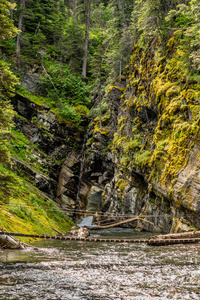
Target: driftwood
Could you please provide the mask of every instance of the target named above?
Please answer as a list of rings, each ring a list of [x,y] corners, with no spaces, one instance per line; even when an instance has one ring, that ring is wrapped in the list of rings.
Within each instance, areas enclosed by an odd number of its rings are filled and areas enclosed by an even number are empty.
[[[130,219],[119,222],[113,224],[102,226],[98,226],[90,227],[91,230],[93,230],[106,229],[115,227],[125,224],[141,219],[142,218],[136,217],[131,219]]]
[[[0,248],[5,249],[17,249],[22,250],[26,248],[32,248],[34,250],[38,250],[38,248],[25,243],[17,239],[12,236],[11,235],[8,231],[2,228],[0,228]]]
[[[91,238],[89,237],[84,238],[84,237],[69,236],[63,235],[65,236],[49,236],[44,234],[42,235],[23,234],[21,233],[11,233],[10,231],[9,235],[12,236],[30,237],[46,239],[55,240],[74,241],[93,242],[103,242],[122,243],[147,243],[148,240],[132,239],[108,239],[92,237]],[[0,232],[0,235],[5,234]]]
[[[52,227],[50,228],[59,234],[61,235],[65,235],[64,234],[56,229],[57,228]]]
[[[149,239],[147,242],[148,245],[153,246],[163,246],[170,245],[181,244],[185,244],[200,243],[200,238],[184,238],[182,239]]]
[[[82,227],[81,227],[77,229],[76,226],[73,226],[70,232],[71,235],[75,237],[82,238],[86,238],[90,235],[90,231],[89,230],[86,226]]]
[[[162,239],[181,239],[196,238],[200,238],[200,231],[193,231],[189,232],[186,232],[170,234],[163,235],[159,235],[151,237],[151,239],[157,239],[155,240]]]
[[[24,249],[24,247],[22,243],[18,240],[8,235],[0,235],[0,247],[1,247],[5,249]]]
[[[170,234],[153,236],[148,240],[147,244],[152,246],[156,246],[173,245],[178,244],[195,243],[199,243],[200,241],[200,231],[195,231],[191,232],[187,232]]]
[[[37,235],[28,234],[14,233],[9,233],[1,232],[0,230],[0,244],[3,236],[4,237],[3,242],[4,240],[4,248],[16,249],[15,246],[17,246],[17,249],[23,249],[23,246],[27,246],[30,247],[30,246],[20,242],[17,243],[13,236],[29,237],[55,240],[76,241],[102,242],[133,243],[146,243],[147,245],[154,246],[160,246],[180,244],[200,243],[200,241],[199,232],[188,232],[179,234],[175,234],[161,235],[155,236],[147,240],[147,239],[142,240],[138,239],[105,239],[93,237],[89,238],[87,237],[69,236],[64,235],[62,236],[57,236]],[[14,248],[10,243],[10,239],[12,239],[11,243],[13,243],[13,239],[14,241]],[[31,247],[35,250],[39,250],[36,248],[31,246]],[[173,238],[169,238],[169,236],[172,236]],[[84,229],[86,228],[82,228],[80,229]],[[175,236],[178,238],[174,238]],[[8,241],[9,245],[7,243]],[[135,217],[134,220],[136,219]]]

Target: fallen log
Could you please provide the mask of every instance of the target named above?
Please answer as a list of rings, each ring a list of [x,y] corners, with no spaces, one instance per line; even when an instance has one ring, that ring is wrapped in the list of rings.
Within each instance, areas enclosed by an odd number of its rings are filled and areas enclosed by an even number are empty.
[[[59,234],[62,235],[63,235],[65,234],[61,232],[56,229],[57,228],[52,227],[50,228]]]
[[[16,239],[10,236],[5,234],[6,235],[0,235],[0,247],[2,247],[4,249],[24,249],[24,247],[19,240]]]
[[[17,250],[22,250],[26,248],[32,248],[34,250],[38,250],[38,248],[34,246],[32,246],[21,241],[11,236],[11,234],[6,230],[1,228],[0,233],[0,249],[10,249],[14,250],[19,249]]]
[[[158,235],[151,237],[151,239],[159,240],[160,239],[181,239],[196,238],[200,238],[200,231],[190,231],[190,232],[174,233],[172,234]]]
[[[179,244],[183,244],[198,243],[200,242],[200,238],[192,238],[176,239],[156,239],[150,238],[147,242],[148,245],[153,246],[163,246]]]
[[[134,218],[133,218],[126,220],[118,222],[113,224],[102,226],[98,226],[90,227],[90,230],[93,230],[106,229],[115,227],[125,224],[141,219],[142,218],[136,217]]]

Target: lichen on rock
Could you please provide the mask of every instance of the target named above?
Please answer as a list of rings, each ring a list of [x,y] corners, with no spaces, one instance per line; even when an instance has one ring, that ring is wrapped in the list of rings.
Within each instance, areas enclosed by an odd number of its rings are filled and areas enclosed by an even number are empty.
[[[136,199],[140,203],[138,210],[131,209],[132,213],[140,214],[152,222],[154,226],[138,224],[138,228],[166,232],[171,230],[176,231],[176,226],[172,225],[172,218],[183,218],[188,221],[187,226],[200,227],[200,223],[198,215],[199,209],[199,178],[200,174],[198,154],[200,150],[199,142],[200,120],[200,85],[196,82],[188,80],[189,75],[186,65],[181,62],[182,53],[179,46],[181,42],[181,36],[177,32],[169,40],[166,47],[166,55],[160,55],[159,42],[155,43],[145,50],[141,48],[136,44],[133,48],[133,53],[125,72],[124,87],[116,81],[108,91],[107,97],[109,105],[109,111],[110,121],[106,121],[110,132],[107,138],[107,142],[112,139],[111,145],[102,159],[110,156],[114,165],[114,173],[110,183],[106,185],[103,195],[103,201],[109,206],[108,211],[118,214],[125,212],[124,207],[127,198],[131,208]],[[102,147],[101,141],[103,134],[98,137],[95,135],[96,129],[92,138],[98,138],[97,146]],[[136,198],[129,192],[135,188]],[[152,194],[155,201],[152,205]],[[113,114],[113,106],[117,108]]]

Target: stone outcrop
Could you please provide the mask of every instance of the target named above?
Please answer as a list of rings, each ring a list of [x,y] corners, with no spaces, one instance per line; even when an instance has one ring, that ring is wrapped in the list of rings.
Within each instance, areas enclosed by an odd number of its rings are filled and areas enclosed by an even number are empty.
[[[43,192],[50,197],[52,198],[50,199],[56,199],[57,193],[56,195],[57,185],[57,181],[54,179],[48,177],[43,174],[40,173],[34,168],[22,160],[18,158],[12,157],[13,165],[13,169],[15,169],[17,173],[18,173],[30,181],[33,182],[38,189]]]
[[[57,200],[62,207],[68,209],[76,209],[77,203],[79,180],[80,168],[80,162],[81,158],[79,153],[73,152],[72,152],[68,154],[67,155],[63,164],[62,165],[61,170],[59,176],[57,188]]]
[[[200,126],[199,114],[200,110],[200,88],[198,84],[191,86],[178,70],[178,64],[170,65],[170,58],[167,63],[165,58],[155,59],[156,47],[151,47],[146,54],[136,46],[124,76],[120,82],[116,80],[110,88],[106,97],[108,104],[108,110],[101,116],[102,127],[101,129],[99,116],[94,118],[90,127],[87,159],[89,163],[83,170],[93,177],[93,184],[103,189],[101,210],[104,214],[125,215],[139,215],[144,218],[145,222],[139,220],[131,225],[138,230],[143,230],[159,232],[173,232],[190,230],[194,228],[200,228],[199,208],[200,204],[200,142],[199,138]],[[102,175],[106,175],[109,169],[112,169],[107,181],[101,181]],[[174,62],[177,58],[175,46],[170,54]],[[99,166],[98,161],[101,161],[101,167],[106,162],[103,172]],[[93,174],[88,172],[93,166]]]
[[[40,70],[38,65],[34,64],[32,67],[28,66],[25,73],[21,69],[21,73],[24,73],[23,74],[21,78],[21,86],[25,88],[25,90],[26,90],[32,93],[37,93],[38,91],[41,87],[40,78],[41,74],[45,75],[45,72]],[[40,75],[38,74],[39,72],[40,74]]]
[[[15,110],[18,114],[15,118],[15,129],[22,133],[27,137],[30,142],[30,146],[31,154],[27,158],[27,162],[13,156],[14,169],[19,173],[35,184],[37,188],[44,192],[48,196],[57,201],[62,206],[66,203],[65,194],[66,188],[64,187],[66,184],[69,191],[68,194],[74,199],[77,192],[77,185],[80,169],[80,155],[78,155],[82,146],[83,139],[78,129],[72,125],[59,122],[55,114],[47,106],[37,104],[29,99],[18,94],[17,94],[11,99]],[[74,154],[76,158],[73,165],[71,155],[73,152],[75,148],[78,153]],[[67,164],[69,166],[63,180],[62,175]],[[70,172],[73,174],[70,180],[66,181],[66,178]]]

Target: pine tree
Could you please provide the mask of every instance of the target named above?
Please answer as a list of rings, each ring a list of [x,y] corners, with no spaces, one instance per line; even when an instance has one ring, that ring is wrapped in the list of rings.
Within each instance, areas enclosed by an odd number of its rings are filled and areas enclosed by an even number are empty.
[[[0,164],[10,163],[10,153],[6,143],[12,126],[13,126],[13,119],[14,113],[13,108],[9,101],[10,94],[13,90],[14,86],[17,82],[17,79],[10,70],[8,64],[0,57]],[[17,30],[10,19],[10,10],[15,7],[7,1],[3,0],[0,3],[0,42],[5,39],[14,37],[17,33]],[[2,173],[0,171],[0,200],[4,201],[9,198],[11,190],[10,182],[13,182],[13,177],[6,172]]]
[[[179,31],[182,32],[182,42],[179,48],[185,51],[185,55],[183,59],[184,59],[189,68],[189,72],[193,71],[198,75],[200,75],[200,4],[198,0],[194,0],[192,1],[186,1],[183,3],[178,4],[176,8],[170,11],[166,19],[171,22],[171,26],[173,31],[181,30]]]
[[[17,29],[15,28],[13,24],[10,20],[10,10],[14,8],[15,6],[15,5],[5,0],[1,0],[0,5],[0,38],[1,40],[14,37],[17,33]]]
[[[176,5],[178,0],[153,0],[155,1],[147,0],[135,0],[135,7],[132,16],[132,26],[131,24],[132,33],[135,37],[140,39],[141,46],[146,46],[148,41],[155,39],[163,41],[167,40],[166,33],[168,25],[165,18],[170,10],[177,6]]]
[[[1,137],[0,144],[0,163],[8,162],[10,158],[8,149],[5,144],[8,135],[13,124],[12,120],[14,113],[13,109],[9,101],[10,94],[13,90],[14,86],[17,82],[17,78],[15,76],[10,70],[8,64],[0,58],[0,139]],[[0,31],[0,41],[6,38],[15,37],[17,30],[10,19],[10,9],[13,8],[12,4],[7,1],[3,0],[0,4],[0,20],[1,24]]]

